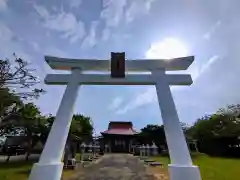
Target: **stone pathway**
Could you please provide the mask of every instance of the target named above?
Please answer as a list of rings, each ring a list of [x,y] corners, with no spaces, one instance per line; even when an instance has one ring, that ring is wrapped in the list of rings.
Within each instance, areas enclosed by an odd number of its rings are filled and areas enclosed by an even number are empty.
[[[90,166],[79,169],[79,173],[73,178],[70,179],[72,180],[155,180],[154,176],[147,173],[146,167],[145,167],[143,163],[138,160],[138,158],[131,155],[123,154],[111,154],[107,155],[104,155],[103,157],[92,164]]]

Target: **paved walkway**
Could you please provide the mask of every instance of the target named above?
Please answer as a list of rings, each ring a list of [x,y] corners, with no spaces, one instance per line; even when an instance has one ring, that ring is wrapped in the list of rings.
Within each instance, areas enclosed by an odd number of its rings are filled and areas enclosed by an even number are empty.
[[[25,156],[27,155],[18,155],[16,156],[11,156],[9,161],[11,162],[14,161],[21,161],[25,160]],[[29,160],[33,160],[38,159],[40,155],[38,154],[32,154],[29,156]],[[0,155],[0,163],[3,162],[5,162],[7,158],[7,156]]]
[[[131,155],[123,154],[108,154],[110,155],[105,155],[99,160],[89,166],[90,167],[85,167],[79,171],[75,178],[71,178],[71,180],[155,180],[154,176],[147,173],[146,169],[143,164],[144,163],[139,162],[138,158]]]

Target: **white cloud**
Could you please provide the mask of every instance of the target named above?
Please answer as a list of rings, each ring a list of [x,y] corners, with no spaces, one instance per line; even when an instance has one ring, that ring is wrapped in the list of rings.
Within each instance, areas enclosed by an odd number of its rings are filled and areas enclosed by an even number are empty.
[[[109,109],[112,110],[116,110],[118,108],[120,108],[118,107],[122,104],[123,100],[121,97],[116,97],[116,99],[115,97],[109,106]]]
[[[92,23],[89,34],[87,35],[89,36],[86,36],[83,42],[81,47],[84,48],[90,48],[94,46],[94,44],[95,46],[97,42],[96,39],[96,29],[99,23],[96,21],[94,22],[92,22]]]
[[[15,38],[16,36],[8,26],[3,23],[0,23],[0,40],[1,38],[0,45],[0,53],[1,57],[0,58],[6,58],[13,59],[13,53],[14,53],[19,57],[30,63],[30,67],[37,70],[36,71],[34,74],[35,75],[41,77],[45,73],[42,69],[38,64],[34,62],[34,58],[28,53],[25,51],[21,43],[19,43],[23,41],[18,41],[14,40],[14,36]]]
[[[8,6],[7,4],[8,0],[0,0],[0,11],[4,11],[7,10]]]
[[[81,5],[82,1],[83,0],[70,0],[69,4],[70,2],[70,7],[73,8],[77,8]]]
[[[208,70],[209,70],[213,63],[214,64],[218,59],[219,61],[219,56],[215,55],[211,57],[208,61],[209,62],[207,62],[201,67],[195,67],[195,69],[191,69],[190,72],[192,76],[193,81],[195,81],[203,74]]]
[[[110,28],[113,27],[117,27],[119,24],[124,15],[124,7],[126,6],[127,2],[126,0],[103,0],[102,2],[102,6],[103,10],[101,11],[100,18],[104,20],[106,25],[104,29],[103,28],[102,36],[102,40],[105,41],[109,39],[110,35]]]
[[[49,46],[47,47],[43,50],[42,50],[44,54],[48,55],[52,55],[62,57],[68,57],[68,54],[65,52],[61,50],[56,47],[52,46]]]
[[[124,114],[129,111],[132,110],[133,110],[142,106],[150,104],[156,101],[157,101],[157,96],[155,87],[149,87],[144,91],[140,93],[136,94],[137,95],[133,98],[129,100],[129,102],[122,107],[118,107],[116,113],[117,114]],[[193,69],[189,70],[189,73],[192,74],[193,79],[194,81],[200,77],[203,74],[210,69],[211,66],[218,60],[219,60],[219,56],[215,55],[210,58],[209,61],[200,68]],[[178,86],[170,86],[171,90],[175,92],[180,92],[177,90],[179,90],[183,89],[178,87]],[[175,91],[176,90],[178,91]]]
[[[13,36],[14,36],[13,33],[5,24],[1,23],[0,24],[0,35],[1,43],[4,44],[3,42],[7,42],[12,40]]]
[[[107,28],[108,27],[116,27],[119,23],[123,15],[124,11],[124,7],[126,4],[126,0],[103,0],[103,8],[104,8],[101,13],[101,18],[105,20]]]
[[[126,21],[127,23],[131,22],[138,16],[142,14],[147,14],[151,8],[152,3],[157,0],[133,0],[129,8],[127,9],[126,14]]]
[[[155,101],[157,100],[156,92],[155,87],[149,87],[143,92],[138,94],[132,99],[122,108],[117,108],[119,109],[115,112],[118,114],[125,114],[127,111],[135,109],[144,105],[150,104]]]
[[[44,21],[43,25],[47,28],[53,30],[63,33],[63,38],[69,38],[72,43],[83,38],[85,34],[85,27],[83,22],[79,20],[79,22],[76,18],[73,13],[67,13],[62,10],[61,11],[60,13],[56,14],[50,14],[47,10],[47,9],[42,6],[36,5],[35,3],[34,7],[37,12],[41,17]]]
[[[34,50],[38,52],[40,49],[39,45],[37,44],[39,43],[33,42],[29,43],[32,45]]]
[[[128,22],[132,21],[135,17],[141,14],[147,14],[149,11],[151,7],[151,5],[155,0],[133,0],[129,2],[132,2],[130,6],[127,10],[125,14],[124,11],[125,6],[126,8],[127,2],[126,0],[103,0],[103,9],[100,16],[104,20],[106,24],[106,28],[103,31],[102,36],[103,34],[102,40],[107,41],[110,36],[110,32],[109,28],[113,27],[117,27],[122,19],[127,21]]]
[[[103,41],[107,41],[109,39],[110,35],[110,29],[109,28],[105,28],[102,32],[102,39]]]
[[[212,26],[208,32],[203,35],[203,38],[207,40],[209,40],[218,27],[221,25],[221,21],[220,20],[218,21]]]
[[[14,36],[15,36],[11,29],[5,24],[1,22],[0,23],[0,40],[1,38],[0,45],[0,53],[1,57],[0,58],[8,58],[12,57],[13,53],[17,51],[22,51],[22,47],[20,46],[18,42],[14,42]]]

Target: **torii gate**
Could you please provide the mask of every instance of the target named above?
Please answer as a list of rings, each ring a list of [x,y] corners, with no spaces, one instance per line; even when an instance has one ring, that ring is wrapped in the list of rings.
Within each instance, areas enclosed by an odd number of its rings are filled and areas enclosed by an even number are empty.
[[[51,68],[57,70],[68,70],[72,72],[71,74],[48,74],[45,79],[45,83],[51,85],[67,85],[65,92],[56,115],[56,119],[54,122],[39,161],[38,163],[34,164],[29,179],[32,180],[60,180],[63,167],[61,160],[69,130],[73,114],[73,111],[80,85],[155,85],[166,137],[168,147],[171,161],[169,166],[170,180],[201,180],[200,172],[198,167],[193,165],[187,144],[182,130],[180,125],[178,116],[170,89],[170,85],[191,85],[192,81],[191,76],[187,74],[166,74],[165,71],[185,70],[191,65],[194,60],[193,56],[178,58],[167,60],[125,60],[125,53],[112,53],[111,67],[109,60],[75,59],[69,59],[46,56],[45,59]],[[111,69],[111,76],[108,74],[84,74],[81,72],[90,71],[108,71]],[[125,74],[125,70],[132,72],[151,72],[151,74]]]

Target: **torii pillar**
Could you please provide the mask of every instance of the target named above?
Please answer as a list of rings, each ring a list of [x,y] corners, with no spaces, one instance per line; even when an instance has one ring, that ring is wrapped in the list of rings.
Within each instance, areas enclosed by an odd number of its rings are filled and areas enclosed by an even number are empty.
[[[48,74],[45,79],[45,84],[56,85],[67,85],[67,87],[64,94],[54,122],[39,161],[38,163],[34,164],[29,179],[32,180],[60,180],[62,172],[63,164],[61,160],[68,134],[72,118],[74,105],[77,98],[78,89],[79,85],[85,84],[86,85],[154,85],[156,89],[158,100],[164,126],[165,133],[169,151],[171,162],[169,166],[170,180],[201,180],[200,172],[198,167],[193,165],[186,141],[179,120],[170,88],[170,85],[191,85],[192,81],[191,76],[186,74],[166,74],[165,71],[185,70],[190,66],[194,59],[192,56],[167,60],[129,60],[125,61],[125,53],[112,53],[112,61],[114,61],[111,68],[111,76],[107,74],[81,74],[82,71],[110,71],[109,60],[81,60],[52,57],[46,56],[45,59],[52,69],[61,70],[71,70],[73,74]],[[149,71],[153,74],[129,74],[125,75],[125,69],[128,71],[144,72]],[[116,72],[113,71],[115,67]]]
[[[158,100],[160,110],[163,122],[165,134],[167,142],[171,163],[169,166],[170,180],[201,180],[200,172],[198,167],[193,165],[192,161],[187,144],[185,138],[178,116],[173,98],[171,92],[169,84],[166,80],[166,76],[165,71],[161,70],[153,71],[152,74],[156,80],[156,89]]]

